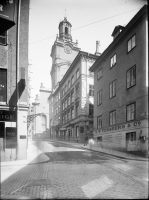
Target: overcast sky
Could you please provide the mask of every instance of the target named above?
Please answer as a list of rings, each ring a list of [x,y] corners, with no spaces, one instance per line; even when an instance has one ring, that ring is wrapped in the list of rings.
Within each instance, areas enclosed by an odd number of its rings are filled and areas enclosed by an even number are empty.
[[[72,25],[72,38],[74,42],[78,39],[78,44],[82,51],[88,52],[94,54],[96,49],[96,41],[99,40],[100,42],[100,52],[102,53],[112,41],[113,39],[111,35],[113,31],[115,26],[120,25],[125,26],[147,1],[145,0],[30,0],[29,32],[29,62],[31,65],[31,71],[34,73],[30,73],[32,89],[32,95],[31,101],[34,101],[35,95],[40,92],[38,91],[42,82],[46,88],[51,88],[51,81],[50,72],[52,64],[52,60],[50,56],[52,46],[56,38],[56,34],[58,34],[58,28],[59,22],[64,19],[65,8],[66,12],[67,19]]]

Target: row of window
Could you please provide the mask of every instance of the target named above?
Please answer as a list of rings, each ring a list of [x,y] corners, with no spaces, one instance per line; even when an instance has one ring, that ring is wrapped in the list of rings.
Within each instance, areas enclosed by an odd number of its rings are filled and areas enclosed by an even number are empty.
[[[72,107],[70,111],[69,109],[68,112],[63,115],[62,118],[62,124],[64,124],[73,119],[74,119],[74,107]],[[77,105],[76,108],[76,117],[78,115],[79,105]]]
[[[64,115],[63,113],[62,120],[62,124],[64,124],[73,119],[75,118],[73,117],[78,117],[79,115],[79,105],[78,103],[75,107],[76,110],[75,111],[76,111],[74,116],[74,105],[71,109],[69,109]],[[89,115],[93,116],[94,112],[94,108],[93,104],[89,104]]]
[[[126,88],[128,89],[134,86],[135,84],[136,86],[136,66],[131,67],[128,71],[127,69],[126,80]],[[110,83],[109,88],[109,95],[110,99],[116,96],[116,80],[114,80]],[[102,104],[102,88],[101,90],[97,92],[97,104],[98,106]]]
[[[62,104],[62,110],[63,110],[69,106],[70,104],[70,103],[74,102],[74,92],[75,91],[71,92],[70,96],[66,97],[68,98],[66,99],[65,100]],[[78,98],[80,95],[79,85],[76,86],[75,98]]]
[[[72,92],[70,96],[62,103],[62,110],[66,109],[70,104],[70,103],[74,102],[74,92]]]
[[[65,93],[66,94],[68,90],[69,88],[70,90],[70,85],[71,87],[74,83],[74,75],[72,75],[71,79],[71,83],[70,80],[68,82],[64,87],[62,90],[62,95],[63,97]],[[78,79],[80,74],[79,68],[78,70],[77,68],[76,75],[76,79]]]
[[[127,43],[127,52],[130,52],[136,45],[136,35],[132,35],[134,36],[130,38]],[[111,57],[110,62],[110,68],[112,68],[115,64],[116,66],[117,56],[116,54],[115,54]],[[98,70],[97,75],[97,80],[99,80],[102,76],[102,72],[103,74],[102,69],[102,68]]]
[[[127,123],[129,121],[135,120],[136,110],[136,108],[135,103],[132,103],[126,106],[126,119]],[[116,123],[116,110],[112,111],[109,113],[109,125],[112,126],[110,125],[115,125]],[[97,127],[98,129],[102,128],[102,115],[98,117],[97,118]]]

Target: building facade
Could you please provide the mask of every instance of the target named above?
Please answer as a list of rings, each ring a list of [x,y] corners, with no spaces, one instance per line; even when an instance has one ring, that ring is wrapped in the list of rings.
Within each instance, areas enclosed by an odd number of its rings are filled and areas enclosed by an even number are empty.
[[[1,156],[1,160],[3,161],[21,159],[26,159],[27,155],[27,123],[28,101],[28,87],[27,89],[28,81],[28,38],[29,16],[29,0],[19,2],[21,1],[15,0],[17,1],[3,1],[4,5],[1,5],[0,16],[0,138]],[[5,18],[8,13],[10,19],[13,18],[13,22],[8,22],[8,28]],[[20,15],[17,13],[20,8]],[[5,29],[5,24],[7,28],[10,29]],[[13,23],[13,26],[10,27]]]
[[[89,72],[89,69],[98,57],[98,56],[94,54],[90,54],[86,52],[80,51],[79,53],[65,74],[63,78],[60,83],[59,89],[60,95],[60,129],[59,127],[57,138],[70,141],[80,142],[84,142],[85,134],[87,134],[90,139],[93,135],[93,120],[94,92],[94,74]]]
[[[54,120],[54,112],[56,112],[57,112],[57,110],[55,111],[55,107],[57,108],[57,105],[54,104],[59,104],[60,106],[60,93],[59,95],[58,93],[59,97],[57,97],[57,94],[60,82],[66,72],[77,55],[80,49],[78,46],[78,42],[73,42],[71,32],[72,25],[71,24],[67,19],[68,18],[64,17],[64,20],[60,22],[58,27],[59,31],[59,34],[58,34],[54,43],[51,50],[52,64],[51,73],[50,71],[51,77],[52,92],[48,98],[49,102],[49,124],[50,136],[51,138],[56,137],[56,133],[55,131],[60,125],[60,117],[59,115],[59,119]]]
[[[148,51],[147,47],[148,35],[148,26],[147,5],[145,5],[132,19],[125,27],[120,26],[116,26],[112,34],[113,38],[113,42],[108,47],[95,62],[91,68],[90,71],[95,73],[94,80],[94,137],[97,146],[101,146],[105,148],[123,151],[130,151],[134,152],[139,151],[148,151],[148,61],[147,55]]]
[[[98,57],[98,56],[94,54],[90,54],[86,52],[80,51],[72,63],[62,79],[55,89],[53,93],[49,98],[50,126],[51,134],[51,138],[55,138],[59,140],[64,140],[80,142],[84,142],[84,136],[87,132],[89,138],[93,136],[93,116],[94,94],[94,74],[88,70]]]
[[[56,138],[62,140],[71,140],[75,141],[80,142],[84,140],[84,135],[87,130],[88,136],[91,137],[93,130],[93,106],[94,100],[93,96],[94,91],[93,80],[94,74],[89,72],[89,69],[98,57],[99,53],[99,43],[97,40],[96,48],[96,52],[94,55],[86,52],[81,51],[78,47],[78,42],[74,43],[72,42],[71,29],[71,25],[66,18],[59,24],[59,37],[57,36],[56,40],[52,48],[51,54],[52,60],[52,68],[51,72],[52,86],[52,92],[48,99],[49,99],[49,119],[50,138]]]
[[[47,133],[49,136],[49,104],[48,100],[49,94],[52,92],[49,89],[44,87],[42,83],[41,84],[40,88],[39,93],[40,91],[39,95],[36,95],[35,102],[32,103],[32,112],[30,114],[31,124],[30,124],[32,131],[32,133],[33,139],[35,135],[39,135],[42,134],[42,135]]]

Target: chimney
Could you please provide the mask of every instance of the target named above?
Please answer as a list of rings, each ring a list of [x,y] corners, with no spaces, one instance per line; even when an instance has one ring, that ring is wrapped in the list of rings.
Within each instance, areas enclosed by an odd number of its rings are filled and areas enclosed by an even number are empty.
[[[96,41],[96,50],[95,55],[96,55],[100,56],[101,54],[99,51],[100,41]]]

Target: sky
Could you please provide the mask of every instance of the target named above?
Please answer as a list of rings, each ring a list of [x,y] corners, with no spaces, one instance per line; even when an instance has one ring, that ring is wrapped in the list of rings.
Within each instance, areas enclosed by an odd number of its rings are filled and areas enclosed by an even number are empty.
[[[31,102],[35,101],[35,95],[39,93],[41,82],[47,88],[51,89],[51,79],[50,72],[52,64],[52,59],[50,56],[52,46],[55,42],[56,36],[59,32],[58,28],[60,21],[63,21],[65,14],[68,21],[71,23],[72,27],[71,31],[72,39],[75,43],[78,39],[78,45],[81,50],[87,52],[94,54],[96,50],[96,40],[100,41],[100,53],[102,53],[109,45],[113,40],[113,38],[111,35],[116,25],[126,26],[144,4],[148,4],[146,0],[30,0],[29,21],[29,72],[30,70],[29,76],[31,88]]]

